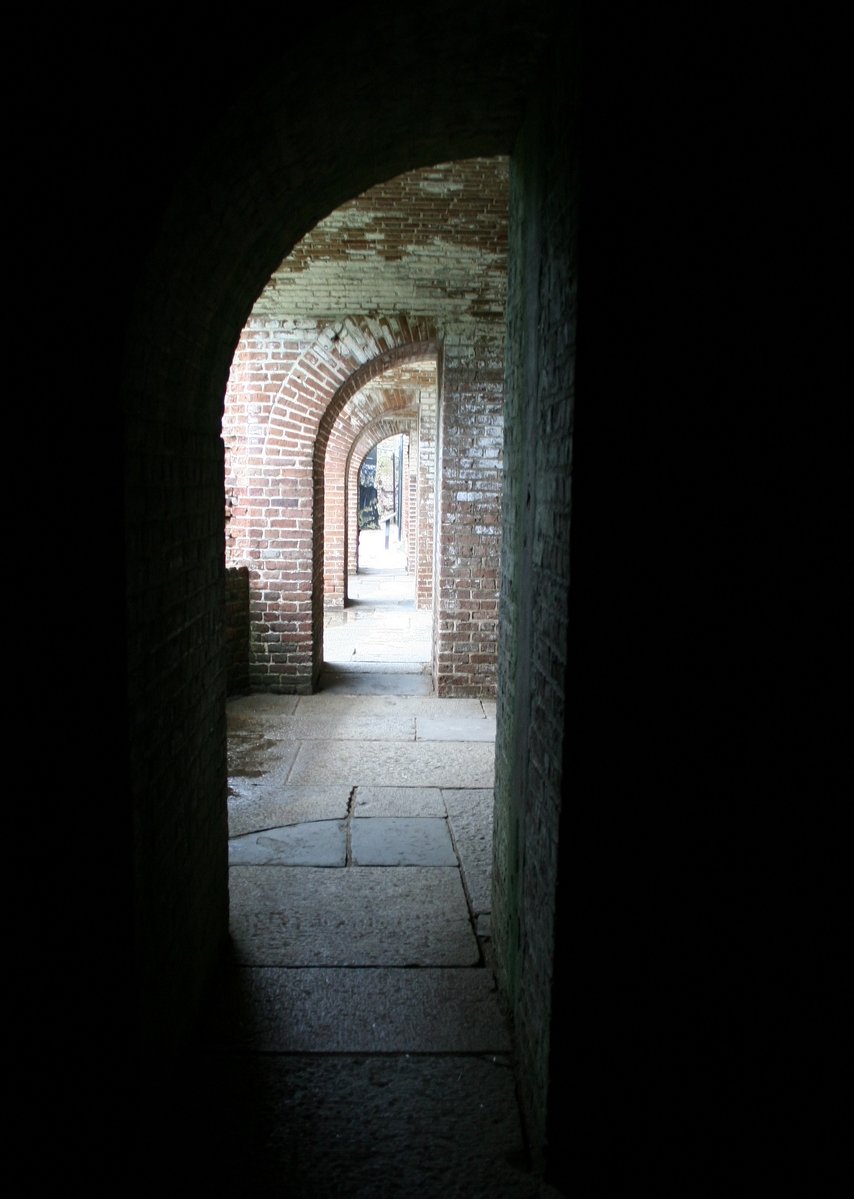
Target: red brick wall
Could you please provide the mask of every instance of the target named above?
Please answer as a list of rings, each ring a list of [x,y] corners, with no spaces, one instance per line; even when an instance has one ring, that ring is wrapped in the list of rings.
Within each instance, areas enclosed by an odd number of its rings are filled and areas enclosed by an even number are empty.
[[[372,448],[384,439],[403,434],[405,438],[404,456],[406,483],[404,495],[404,526],[407,531],[407,570],[413,571],[415,555],[413,549],[417,532],[417,522],[412,515],[417,499],[418,480],[411,464],[417,457],[417,413],[407,415],[390,416],[371,423],[359,436],[351,448],[347,470],[347,550],[348,572],[355,573],[358,569],[358,532],[358,479],[362,463]],[[413,440],[415,444],[415,458],[412,449]]]
[[[227,391],[223,427],[226,450],[226,490],[231,509],[226,564],[248,567],[250,584],[250,679],[256,690],[309,693],[320,668],[327,484],[326,469],[329,452],[331,535],[340,545],[339,569],[343,578],[343,537],[344,467],[349,441],[335,428],[338,416],[366,422],[383,405],[381,400],[361,388],[397,361],[423,357],[431,350],[429,340],[392,347],[385,337],[379,345],[358,322],[352,322],[350,339],[341,336],[334,343],[316,323],[251,321],[244,330],[234,358]],[[408,322],[383,331],[401,337],[412,332]],[[350,402],[364,396],[362,407]]]
[[[388,436],[409,430],[413,423],[408,395],[404,391],[383,389],[374,393],[361,393],[353,399],[334,426],[326,451],[324,470],[325,479],[324,500],[324,608],[342,608],[346,595],[345,565],[350,539],[348,524],[348,503],[351,493],[353,498],[352,509],[355,517],[358,501],[358,486],[350,493],[348,486],[348,476],[354,444],[365,436],[359,424],[365,420],[368,429],[378,429],[376,440],[365,443],[361,452],[363,458],[372,445]]]
[[[418,458],[417,467],[419,482],[417,493],[417,526],[416,605],[417,609],[428,609],[433,605],[434,585],[434,551],[436,500],[437,442],[437,393],[434,389],[429,392],[422,391],[418,424]]]
[[[323,362],[316,351],[300,355],[287,335],[308,332],[305,325],[279,331],[251,322],[242,336],[231,373],[223,429],[227,450],[227,488],[231,515],[228,524],[227,562],[247,567],[250,587],[249,675],[253,688],[305,693],[312,689],[322,662],[322,609],[343,606],[346,594],[347,542],[355,537],[355,526],[347,527],[348,468],[355,444],[370,448],[370,441],[413,426],[408,389],[370,385],[392,367],[425,353],[425,344],[403,345],[340,377],[353,363],[336,350]],[[442,695],[491,695],[495,693],[501,478],[502,396],[501,371],[477,349],[457,339],[454,368],[445,367],[442,383],[442,462],[434,668],[437,692]],[[421,608],[433,603],[435,460],[436,440],[433,392],[423,388],[415,456],[409,458],[405,527],[416,572],[416,600]]]
[[[440,423],[441,455],[437,604],[434,613],[434,678],[439,696],[495,695],[500,560],[503,416],[503,376],[500,367],[469,354],[469,347],[457,347],[455,363],[445,353]]]

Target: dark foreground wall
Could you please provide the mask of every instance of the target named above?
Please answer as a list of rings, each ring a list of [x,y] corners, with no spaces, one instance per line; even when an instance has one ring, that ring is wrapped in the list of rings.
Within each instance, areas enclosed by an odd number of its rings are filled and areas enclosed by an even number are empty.
[[[249,576],[247,568],[227,568],[225,582],[225,638],[226,660],[226,687],[228,695],[246,694],[250,691],[249,652],[250,647]]]
[[[819,683],[833,655],[839,614],[832,532],[838,498],[827,420],[832,406],[833,321],[823,277],[832,259],[823,248],[834,190],[820,168],[824,111],[813,104],[820,29],[801,25],[795,38],[744,16],[697,14],[677,30],[639,13],[612,23],[586,13],[582,44],[581,189],[564,758],[557,876],[547,1138],[555,1170],[587,1194],[747,1195],[770,1189],[834,1191],[843,1176],[833,1146],[839,1116],[820,1098],[838,1069],[829,1020],[840,947],[838,915],[841,874],[831,835],[842,782],[832,748],[839,725]]]
[[[577,254],[579,194],[579,67],[575,29],[568,32],[565,43],[555,46],[542,67],[547,86],[532,100],[512,161],[505,421],[505,460],[493,888],[494,925],[502,991],[513,1016],[520,1066],[520,1086],[532,1145],[540,1155],[545,1147],[549,1091],[549,1046],[562,1016],[553,1010],[552,992],[555,967],[566,967],[554,958],[554,917],[565,760],[564,726],[570,575],[570,520],[578,277]]]
[[[832,405],[833,323],[823,301],[820,211],[833,193],[815,172],[820,125],[805,121],[815,30],[782,57],[773,31],[710,13],[675,31],[638,14],[615,21],[586,12],[582,22],[578,126],[568,59],[556,47],[548,80],[515,148],[506,438],[507,467],[496,820],[496,938],[504,988],[514,1012],[528,1119],[551,1178],[578,1194],[738,1195],[841,1179],[831,1144],[840,1121],[819,1097],[838,1069],[828,1021],[840,948],[838,888],[842,877],[830,834],[842,784],[831,749],[839,720],[820,699],[840,614],[832,529],[838,525],[838,470],[829,468],[828,405]]]

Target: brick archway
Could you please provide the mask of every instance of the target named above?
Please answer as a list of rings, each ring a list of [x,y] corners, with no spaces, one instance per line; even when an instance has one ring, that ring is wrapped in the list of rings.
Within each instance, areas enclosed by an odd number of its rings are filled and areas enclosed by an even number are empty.
[[[405,522],[407,541],[407,570],[414,573],[416,569],[418,533],[417,472],[417,431],[418,413],[413,410],[380,418],[363,429],[352,445],[348,454],[345,473],[347,577],[359,570],[359,528],[358,491],[361,468],[368,454],[384,440],[403,434],[411,441],[415,435],[415,447],[408,450],[410,465],[407,474],[407,518]]]
[[[315,528],[313,546],[314,573],[313,578],[313,680],[318,679],[323,660],[323,607],[339,607],[345,603],[349,536],[347,505],[349,467],[356,442],[365,429],[375,423],[409,410],[415,403],[413,382],[419,382],[419,372],[406,369],[426,362],[433,377],[431,396],[424,396],[424,426],[432,438],[425,448],[425,464],[422,472],[426,493],[435,477],[435,409],[437,401],[436,368],[438,345],[435,340],[410,343],[389,349],[355,373],[332,399],[320,423],[314,449],[314,498]],[[371,384],[385,380],[386,386],[372,388]],[[432,556],[432,529],[424,530],[431,538],[430,552]]]
[[[365,318],[350,318],[334,327],[320,322],[299,324],[252,318],[244,328],[235,355],[227,389],[223,425],[226,459],[226,565],[248,571],[250,615],[249,676],[253,688],[304,694],[314,688],[322,663],[325,460],[337,421],[362,412],[358,427],[376,411],[368,396],[359,402],[370,382],[390,369],[437,354],[434,330],[428,322],[388,320],[379,331]]]
[[[497,687],[497,638],[507,226],[508,160],[480,157],[440,163],[387,179],[332,212],[304,237],[270,277],[243,332],[232,370],[223,425],[231,516],[226,546],[231,565],[248,568],[251,602],[249,679],[253,689],[304,693],[315,688],[322,669],[323,608],[345,604],[347,545],[345,458],[354,436],[366,421],[415,402],[407,392],[430,392],[432,404],[416,403],[425,420],[419,427],[418,478],[433,471],[436,505],[416,502],[422,526],[440,530],[435,552],[420,539],[420,601],[426,605],[435,593],[433,677],[439,695],[492,696]],[[404,377],[427,358],[431,364],[430,385]],[[428,465],[424,445],[437,464]]]
[[[374,380],[381,384],[371,395],[370,384],[354,395],[338,415],[326,448],[324,464],[325,485],[324,508],[324,608],[336,608],[347,604],[347,576],[358,569],[358,515],[356,501],[359,469],[366,454],[382,439],[402,432],[408,435],[411,441],[408,493],[408,568],[416,577],[416,592],[420,608],[432,605],[432,574],[436,463],[437,364],[434,356],[423,361],[407,359],[402,365],[388,368]]]
[[[401,482],[403,506],[402,534],[406,544],[406,568],[408,573],[412,573],[416,532],[414,524],[410,529],[411,502],[410,491],[413,497],[417,491],[417,477],[413,473],[410,447],[413,442],[417,449],[417,411],[408,408],[397,414],[379,418],[361,433],[348,452],[344,468],[344,482],[345,550],[346,570],[344,575],[345,591],[345,607],[349,597],[348,577],[358,572],[360,563],[359,544],[359,479],[362,466],[368,454],[383,442],[396,437],[405,438],[404,472],[405,484]]]

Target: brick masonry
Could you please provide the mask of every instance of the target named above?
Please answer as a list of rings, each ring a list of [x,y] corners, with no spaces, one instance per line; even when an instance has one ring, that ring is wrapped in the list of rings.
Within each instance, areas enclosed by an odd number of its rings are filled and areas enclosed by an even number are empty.
[[[418,475],[419,452],[417,412],[406,412],[399,415],[390,415],[373,422],[365,428],[349,451],[345,468],[346,476],[345,506],[347,519],[346,542],[347,574],[356,574],[359,566],[358,513],[357,503],[359,474],[366,455],[380,442],[388,438],[404,437],[404,466],[403,525],[406,537],[407,569],[416,573],[416,592],[431,582],[420,575],[421,556],[418,549],[419,526],[418,521],[418,497],[420,481]],[[326,607],[338,607],[337,596],[330,603],[329,594],[330,573],[327,568],[325,579]],[[347,578],[345,574],[343,581],[345,601]]]
[[[407,529],[418,607],[434,607],[434,686],[441,695],[495,695],[500,537],[501,420],[506,250],[507,160],[471,159],[412,172],[374,188],[321,221],[272,275],[243,330],[232,364],[223,419],[228,507],[227,564],[248,571],[250,594],[249,678],[253,689],[300,693],[312,691],[322,666],[322,611],[346,604],[348,571],[356,569],[355,472],[375,433],[406,430],[409,438]],[[437,445],[439,407],[443,411],[441,448]]]
[[[503,374],[499,366],[481,354],[472,362],[468,346],[457,347],[454,359],[446,346],[440,420],[441,458],[437,564],[437,603],[434,608],[434,678],[438,695],[495,695],[501,524],[503,408]]]
[[[230,568],[226,570],[225,585],[226,604],[225,611],[226,688],[229,695],[245,694],[251,690],[248,666],[249,656],[249,577],[247,568]]]
[[[502,991],[513,1013],[518,1052],[525,1065],[521,1075],[522,1099],[533,1144],[546,1141],[547,1103],[555,1015],[552,1008],[555,965],[555,897],[558,881],[559,828],[563,801],[568,627],[570,492],[575,383],[578,175],[570,150],[572,109],[567,96],[554,110],[533,114],[517,148],[512,179],[508,311],[507,393],[506,397],[500,667],[496,749],[496,818],[494,834],[494,932]]]

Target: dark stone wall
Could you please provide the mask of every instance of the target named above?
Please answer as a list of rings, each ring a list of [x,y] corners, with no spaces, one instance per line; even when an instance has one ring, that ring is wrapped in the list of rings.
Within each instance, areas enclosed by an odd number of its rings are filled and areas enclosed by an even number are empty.
[[[647,14],[592,12],[580,21],[581,114],[573,106],[571,54],[555,46],[540,103],[531,107],[513,159],[501,648],[499,687],[494,919],[503,990],[515,1019],[526,1113],[550,1177],[572,1194],[719,1195],[812,1186],[811,1175],[840,1179],[823,1150],[834,1113],[803,1099],[835,1072],[833,1042],[822,1030],[829,1008],[828,972],[839,958],[837,884],[827,799],[841,793],[828,730],[840,727],[817,687],[839,626],[828,529],[838,526],[838,471],[811,472],[827,455],[834,354],[821,282],[810,277],[830,188],[816,188],[814,143],[801,114],[811,34],[791,59],[770,61],[764,24],[697,13],[678,34]],[[574,131],[578,130],[580,194],[574,193]],[[577,200],[577,309],[573,239]]]
[[[496,771],[493,916],[502,990],[513,1016],[520,1065],[520,1085],[532,1146],[545,1146],[551,1025],[554,960],[554,902],[557,883],[558,837],[565,766],[564,724],[570,567],[569,544],[575,369],[578,209],[579,202],[578,65],[570,35],[543,64],[548,87],[532,105],[512,160],[511,220],[505,415],[502,571]]]
[[[225,582],[225,639],[226,661],[226,688],[228,696],[248,693],[250,689],[249,656],[250,642],[250,596],[248,568],[227,568]]]
[[[823,118],[808,70],[820,30],[799,26],[795,46],[758,16],[697,12],[676,32],[665,14],[611,13],[586,6],[582,22],[577,336],[561,817],[558,832],[546,1146],[553,1175],[588,1195],[748,1195],[763,1190],[835,1190],[842,1176],[827,1139],[837,1117],[818,1097],[836,1072],[829,978],[839,957],[839,867],[829,834],[842,780],[831,747],[839,722],[818,685],[838,630],[828,535],[839,517],[827,422],[834,392],[833,318],[822,279],[831,185],[820,170]]]

